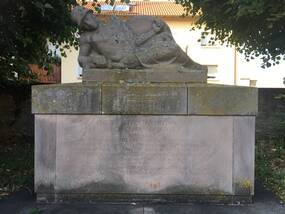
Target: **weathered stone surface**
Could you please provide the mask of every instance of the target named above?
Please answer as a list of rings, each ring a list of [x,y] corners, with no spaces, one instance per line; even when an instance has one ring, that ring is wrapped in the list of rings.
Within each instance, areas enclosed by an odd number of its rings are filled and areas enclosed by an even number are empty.
[[[106,84],[102,86],[102,114],[150,114],[148,115],[159,114],[172,115],[187,114],[187,89],[185,85],[173,85],[169,84],[163,85],[155,84],[157,85],[146,84],[148,85],[140,84]]]
[[[234,193],[237,195],[254,195],[254,168],[255,146],[255,117],[249,116],[247,117],[234,117],[234,132],[233,141],[234,139],[233,146],[233,173]]]
[[[258,111],[258,92],[257,88],[243,87],[233,86],[211,85],[202,85],[198,86],[192,85],[188,85],[188,114],[193,115],[256,115]]]
[[[236,195],[242,195],[240,202],[249,202],[253,193],[254,145],[254,116],[171,116],[115,115],[36,115],[36,168],[35,172],[36,186],[39,201],[51,201],[56,202],[72,200],[107,201],[149,201],[153,200],[160,201],[191,202],[196,201],[224,203],[234,203]],[[118,198],[118,194],[127,196]],[[162,193],[167,195],[164,197],[160,197]]]
[[[80,6],[76,6],[71,13],[72,20],[77,24],[80,29],[80,51],[78,59],[79,64],[83,67],[83,73],[90,68],[122,68],[126,69],[131,68],[148,68],[157,65],[168,67],[171,64],[184,66],[191,70],[207,71],[207,67],[194,62],[179,46],[175,41],[169,27],[164,21],[157,17],[151,16],[137,16],[129,17],[126,21],[112,15],[106,22],[101,22],[93,13],[93,11]]]
[[[57,127],[57,120],[56,115],[36,115],[35,118],[35,185],[35,191],[39,193],[50,193],[54,192],[56,173],[56,141],[57,135],[56,131]]]
[[[232,194],[232,155],[233,117],[213,117],[181,116],[177,117],[169,116],[119,116],[57,115],[57,124],[56,189],[56,193],[132,193],[167,194],[171,193],[182,194],[221,194],[228,195]]]
[[[95,84],[91,85],[85,84],[62,84],[60,85],[38,85],[32,87],[32,113],[37,114],[37,113],[44,114],[63,114],[67,113],[72,114],[100,114],[100,105],[101,97],[100,86]]]
[[[168,83],[207,83],[207,71],[188,71],[184,68],[180,66],[176,66],[168,65],[168,66],[145,69],[130,69],[126,70],[118,69],[92,69],[86,70],[83,74],[83,82],[93,82],[116,83],[125,82],[128,83],[163,83],[161,82]]]
[[[277,138],[285,137],[284,127],[285,115],[285,101],[284,96],[285,92],[285,88],[258,88],[259,104],[259,111],[256,120],[256,136],[257,140],[261,140],[269,138],[273,136]]]
[[[166,205],[173,204],[181,203],[185,210],[185,204],[200,204],[205,205],[205,203],[218,207],[217,204],[222,205],[228,204],[233,205],[248,204],[253,202],[253,198],[252,195],[225,195],[221,194],[217,195],[211,194],[212,195],[200,194],[148,194],[118,193],[114,194],[104,193],[90,193],[86,194],[82,193],[70,194],[66,193],[44,194],[41,193],[36,195],[45,200],[40,201],[42,202],[47,203],[66,203],[70,204],[74,203],[83,202],[91,204],[93,203],[97,207],[101,203],[110,205],[119,203],[127,204],[131,203],[139,205],[143,203],[152,204],[168,204]],[[159,214],[163,214],[166,212],[159,212]],[[177,212],[170,212],[171,214]],[[146,211],[143,213],[147,213]]]
[[[71,84],[55,85],[33,86],[32,107],[32,112],[42,114],[128,114],[159,115],[179,115],[183,114],[188,115],[257,115],[257,88],[244,87],[197,84],[155,83],[157,84],[129,83],[89,84],[85,84]]]

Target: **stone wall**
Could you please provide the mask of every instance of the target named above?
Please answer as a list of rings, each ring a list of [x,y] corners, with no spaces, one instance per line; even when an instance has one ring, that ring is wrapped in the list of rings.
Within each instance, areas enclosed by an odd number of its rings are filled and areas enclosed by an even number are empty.
[[[259,108],[258,115],[256,121],[256,138],[258,139],[272,137],[276,137],[285,136],[285,89],[273,88],[259,88]]]
[[[19,86],[17,87],[10,87],[9,89],[5,89],[1,88],[0,91],[0,134],[1,138],[0,142],[3,143],[11,141],[22,138],[27,138],[31,140],[33,139],[34,131],[33,133],[34,127],[33,115],[31,113],[31,90],[30,86]]]

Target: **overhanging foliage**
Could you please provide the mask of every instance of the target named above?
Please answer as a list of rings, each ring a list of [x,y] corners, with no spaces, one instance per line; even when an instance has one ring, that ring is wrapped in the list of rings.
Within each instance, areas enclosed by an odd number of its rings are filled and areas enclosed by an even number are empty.
[[[211,32],[216,36],[210,41],[219,40],[224,43],[228,43],[234,45],[239,51],[244,53],[247,59],[253,59],[258,56],[262,56],[264,62],[263,67],[268,67],[272,65],[279,64],[283,57],[284,60],[285,48],[285,0],[277,0],[273,1],[269,0],[176,0],[176,2],[184,6],[186,14],[200,17],[197,22],[197,28],[203,29],[207,32]]]
[[[0,5],[0,82],[2,83],[9,81],[17,81],[31,76],[31,72],[27,64],[33,63],[43,65],[52,62],[53,57],[47,46],[47,39],[57,47],[62,44],[65,44],[67,48],[72,45],[76,46],[77,42],[74,35],[76,31],[76,28],[70,19],[70,13],[72,6],[76,4],[76,0],[1,0]]]

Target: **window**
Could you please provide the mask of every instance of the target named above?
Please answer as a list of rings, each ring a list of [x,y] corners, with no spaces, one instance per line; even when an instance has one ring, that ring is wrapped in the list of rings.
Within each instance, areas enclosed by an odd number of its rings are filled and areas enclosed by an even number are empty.
[[[101,7],[101,11],[112,11],[113,10],[113,6],[111,5],[105,4],[107,5],[102,5]]]
[[[212,34],[206,32],[202,32],[201,35],[201,37],[200,42],[202,47],[219,47],[218,42],[214,40],[214,38]]]
[[[218,75],[218,66],[216,65],[207,65],[208,71],[208,78],[209,82],[214,83],[219,82]]]
[[[129,11],[129,5],[115,5],[113,6],[111,5],[106,4],[101,6],[101,11]]]
[[[77,61],[76,70],[75,68],[75,73],[77,78],[80,79],[82,78],[82,68],[78,63]]]

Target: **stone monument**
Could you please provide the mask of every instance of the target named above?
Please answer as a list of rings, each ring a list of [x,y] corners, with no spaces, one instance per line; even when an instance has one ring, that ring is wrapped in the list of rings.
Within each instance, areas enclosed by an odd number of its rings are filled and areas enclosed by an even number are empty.
[[[254,192],[254,163],[255,117],[257,113],[257,92],[255,88],[207,84],[207,68],[191,60],[176,44],[166,23],[156,17],[140,16],[123,21],[116,17],[112,17],[106,22],[101,22],[88,10],[77,6],[72,13],[72,18],[78,25],[81,30],[79,62],[83,69],[83,83],[33,86],[32,93],[32,111],[35,116],[35,189],[38,201],[45,202],[83,201],[88,202],[179,202],[250,203]]]

